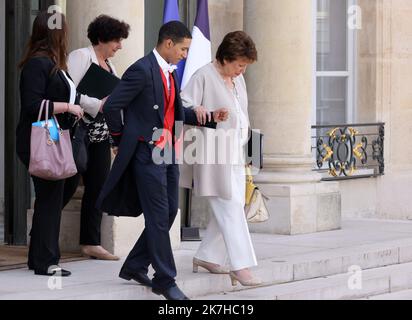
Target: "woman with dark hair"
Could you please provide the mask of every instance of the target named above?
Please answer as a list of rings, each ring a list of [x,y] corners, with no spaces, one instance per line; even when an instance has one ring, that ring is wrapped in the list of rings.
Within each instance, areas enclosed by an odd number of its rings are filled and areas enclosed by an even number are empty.
[[[229,109],[229,121],[219,123],[217,129],[225,133],[225,137],[231,137],[230,142],[216,145],[218,164],[207,162],[196,164],[192,167],[182,165],[181,185],[186,188],[194,188],[194,194],[203,197],[207,197],[212,213],[206,233],[198,250],[193,260],[193,271],[198,273],[198,268],[202,267],[210,272],[220,274],[229,273],[234,286],[238,281],[245,286],[255,286],[262,282],[253,276],[249,268],[256,266],[257,262],[250,236],[244,209],[245,203],[245,165],[244,148],[247,143],[249,130],[248,101],[245,81],[243,76],[248,66],[257,60],[257,51],[253,41],[245,32],[237,31],[226,35],[217,52],[215,61],[205,66],[196,72],[182,92],[182,99],[185,106],[199,106],[194,109],[201,123],[207,119],[216,108],[225,107]],[[215,136],[205,131],[204,154],[209,156],[211,143]],[[225,265],[229,257],[230,271]]]
[[[29,167],[30,155],[31,124],[37,121],[43,99],[50,101],[48,113],[51,117],[55,114],[62,129],[70,129],[75,119],[83,118],[83,111],[76,100],[76,89],[69,75],[66,62],[67,54],[67,28],[65,16],[61,13],[62,28],[49,29],[48,24],[53,15],[46,12],[41,12],[34,21],[32,33],[28,46],[27,52],[20,65],[22,69],[20,83],[21,105],[21,113],[17,131],[17,154],[26,167]],[[48,181],[32,176],[35,190],[35,201],[28,260],[28,268],[34,271],[36,275],[55,275],[68,276],[72,273],[57,266],[60,260],[59,239],[60,223],[63,200],[64,187],[65,181]]]
[[[84,188],[81,210],[80,244],[82,253],[95,259],[108,260],[119,260],[119,258],[110,253],[101,246],[101,230],[102,212],[95,208],[97,198],[110,170],[111,156],[108,128],[101,110],[105,100],[101,100],[85,95],[80,95],[80,102],[85,112],[85,116],[83,120],[88,128],[87,142],[88,162],[86,171],[82,173]],[[73,51],[68,57],[68,69],[77,87],[93,62],[117,77],[115,68],[109,59],[115,56],[116,52],[122,48],[122,40],[128,38],[130,25],[105,15],[100,15],[88,26],[88,36],[91,46]],[[67,180],[65,193],[64,206],[68,203],[77,189],[80,178],[80,173],[74,177]]]

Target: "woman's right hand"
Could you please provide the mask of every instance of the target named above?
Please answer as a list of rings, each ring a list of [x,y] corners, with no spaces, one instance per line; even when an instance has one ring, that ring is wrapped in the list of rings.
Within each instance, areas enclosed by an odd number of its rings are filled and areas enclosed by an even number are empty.
[[[78,120],[84,117],[84,111],[79,105],[75,105],[69,104],[68,112],[74,115],[75,115]]]

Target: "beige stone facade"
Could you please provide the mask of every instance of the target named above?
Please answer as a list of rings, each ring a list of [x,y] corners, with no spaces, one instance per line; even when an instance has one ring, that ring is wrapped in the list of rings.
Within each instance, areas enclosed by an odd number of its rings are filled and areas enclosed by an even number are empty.
[[[409,14],[412,9],[411,1],[359,0],[357,4],[362,10],[362,29],[356,32],[356,55],[357,99],[356,118],[358,123],[373,122],[386,122],[385,159],[386,175],[382,177],[336,182],[320,182],[320,176],[312,172],[314,161],[311,152],[311,127],[313,123],[314,65],[314,49],[315,43],[313,1],[291,0],[223,0],[210,0],[209,9],[213,56],[226,32],[243,29],[255,39],[259,53],[259,62],[250,67],[246,77],[249,95],[251,123],[254,128],[258,128],[265,134],[264,169],[256,179],[262,189],[270,198],[268,205],[271,212],[271,218],[268,223],[251,226],[251,231],[286,234],[294,234],[324,231],[340,228],[341,219],[347,217],[407,219],[412,215],[408,205],[412,178],[410,171],[412,160],[408,139],[411,95],[408,85],[412,76],[411,41],[411,32]],[[204,226],[208,219],[209,210],[204,199],[192,198],[193,224]],[[91,1],[87,1],[88,18],[99,11],[114,9],[107,1],[99,1],[99,6],[94,6]],[[111,12],[128,21],[129,13],[123,13],[125,0]],[[81,3],[73,0],[67,16],[76,18]],[[142,36],[131,43],[133,53],[142,53]],[[122,62],[125,66],[140,54],[123,53]],[[71,45],[83,45],[81,38],[73,38]],[[133,5],[143,9],[143,1],[135,1]],[[140,26],[143,25],[144,14],[140,14]],[[79,23],[73,33],[78,33]]]
[[[411,202],[412,184],[412,146],[409,142],[409,136],[412,132],[412,92],[410,85],[412,78],[412,22],[410,18],[412,11],[412,2],[405,0],[360,0],[359,4],[362,9],[363,17],[363,28],[358,33],[357,50],[358,88],[358,116],[359,122],[385,122],[385,176],[375,179],[361,180],[341,183],[343,216],[353,216],[370,218],[411,220],[412,216]]]

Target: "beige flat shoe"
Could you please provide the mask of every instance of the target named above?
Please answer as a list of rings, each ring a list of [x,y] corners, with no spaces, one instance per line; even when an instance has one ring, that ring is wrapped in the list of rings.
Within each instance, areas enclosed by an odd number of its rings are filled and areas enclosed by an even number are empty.
[[[87,256],[93,259],[102,260],[112,261],[116,261],[120,260],[120,258],[110,253],[102,247],[100,246],[82,246],[81,249],[81,253],[85,256]]]
[[[201,267],[213,274],[229,274],[229,269],[225,267],[213,264],[196,258],[193,258],[193,271],[194,273],[198,273],[199,266],[200,267]]]

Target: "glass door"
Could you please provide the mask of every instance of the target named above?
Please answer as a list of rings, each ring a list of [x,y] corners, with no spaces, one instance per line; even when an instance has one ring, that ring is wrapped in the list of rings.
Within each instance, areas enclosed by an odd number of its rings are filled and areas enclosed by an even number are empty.
[[[316,125],[340,124],[354,122],[355,107],[354,72],[354,30],[348,29],[348,8],[354,4],[354,0],[317,0],[316,21]]]

